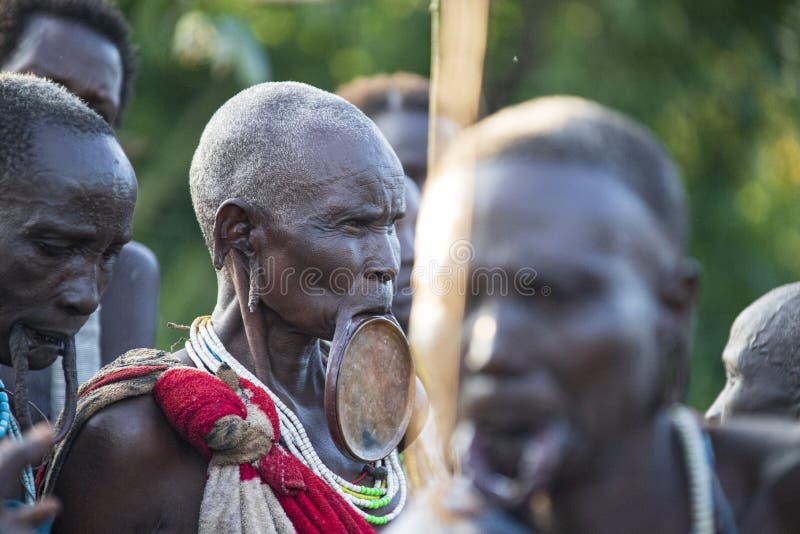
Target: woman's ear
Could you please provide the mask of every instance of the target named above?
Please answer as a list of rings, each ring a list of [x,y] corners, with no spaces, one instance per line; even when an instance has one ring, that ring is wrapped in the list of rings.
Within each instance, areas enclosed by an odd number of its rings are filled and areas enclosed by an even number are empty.
[[[213,232],[213,245],[212,253],[214,266],[218,270],[222,269],[226,257],[232,249],[237,249],[249,256],[254,251],[250,241],[250,233],[255,225],[253,220],[256,212],[251,205],[234,197],[223,202],[217,210]]]

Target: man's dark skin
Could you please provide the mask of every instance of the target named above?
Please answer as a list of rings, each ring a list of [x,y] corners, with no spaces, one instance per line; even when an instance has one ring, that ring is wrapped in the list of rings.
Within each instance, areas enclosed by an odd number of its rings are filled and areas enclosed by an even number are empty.
[[[123,79],[122,62],[118,48],[108,39],[79,22],[46,15],[32,15],[15,50],[0,68],[5,71],[35,74],[59,83],[81,99],[112,125],[118,120]],[[151,251],[139,243],[130,243],[122,249],[116,262],[113,279],[102,299],[101,320],[101,363],[105,364],[131,348],[152,347],[155,341],[156,310],[159,285],[158,263]]]
[[[469,269],[500,267],[512,281],[522,269],[535,268],[537,275],[506,295],[484,284],[467,288],[460,408],[462,464],[472,486],[487,503],[461,513],[473,527],[489,508],[516,519],[524,528],[565,533],[685,533],[690,531],[688,478],[682,451],[663,407],[664,343],[675,307],[691,306],[692,295],[673,282],[683,277],[651,212],[613,176],[598,168],[565,163],[501,160],[479,166],[472,223],[475,255]],[[744,426],[734,430],[711,433],[719,476],[742,532],[788,532],[798,525],[780,501],[797,488],[797,477],[791,467],[800,432],[781,425]],[[480,531],[508,531],[503,523],[482,523]],[[444,507],[457,508],[466,501],[448,502],[446,493]],[[525,467],[523,454],[537,458],[536,463]],[[764,473],[780,464],[781,468],[767,477]]]
[[[705,415],[710,422],[724,422],[733,416],[745,414],[769,415],[796,418],[800,416],[800,403],[798,397],[800,386],[800,362],[797,356],[798,338],[798,305],[800,301],[800,283],[783,286],[771,291],[757,300],[740,313],[732,325],[730,335],[722,355],[727,377],[725,386]]]
[[[4,215],[0,223],[0,246],[4,260],[0,265],[0,293],[3,297],[0,307],[0,363],[11,366],[12,360],[9,347],[10,330],[16,324],[22,324],[30,331],[62,339],[73,336],[97,307],[100,297],[109,283],[111,268],[122,247],[130,240],[137,187],[133,171],[115,138],[103,135],[81,135],[60,126],[42,124],[35,128],[32,142],[36,148],[36,157],[28,175],[12,177],[13,184],[6,185],[0,195],[0,207]],[[38,342],[39,349],[29,353],[29,364],[32,369],[41,369],[53,363],[59,354],[55,348]],[[1,495],[17,495],[19,483],[15,476],[11,484],[2,486]]]
[[[306,177],[291,184],[300,192],[289,221],[282,221],[240,199],[229,199],[218,208],[211,254],[218,271],[218,299],[213,315],[215,328],[227,349],[286,403],[302,421],[319,456],[331,470],[352,481],[364,466],[343,456],[331,440],[323,407],[324,373],[318,339],[332,339],[337,319],[361,313],[388,313],[401,254],[393,222],[404,214],[403,170],[385,140],[375,135],[369,150],[364,149],[363,142],[338,132],[315,132],[305,138],[322,157],[308,163]],[[206,473],[207,463],[174,432],[150,396],[115,403],[92,418],[80,433],[59,478],[55,492],[63,501],[64,509],[54,528],[56,532],[196,532]],[[269,256],[277,273],[314,267],[322,273],[315,287],[322,293],[302,291],[298,276],[290,278],[286,294],[264,283],[255,314],[248,311],[250,264],[266,266]],[[344,268],[354,275],[346,295],[332,289],[330,273]],[[191,362],[183,350],[176,354],[189,366]]]
[[[409,317],[411,309],[412,295],[411,281],[414,264],[414,245],[417,217],[420,200],[420,192],[418,187],[412,179],[405,177],[405,195],[406,209],[405,216],[397,221],[396,228],[397,234],[400,244],[401,259],[397,282],[397,292],[393,299],[391,310],[405,332],[408,332]]]

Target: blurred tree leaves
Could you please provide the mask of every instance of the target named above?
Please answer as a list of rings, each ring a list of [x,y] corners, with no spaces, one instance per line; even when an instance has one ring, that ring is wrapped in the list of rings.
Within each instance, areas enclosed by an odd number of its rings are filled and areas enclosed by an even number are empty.
[[[681,167],[691,196],[693,236],[690,252],[701,261],[703,272],[691,399],[698,407],[706,407],[724,380],[719,358],[732,319],[743,307],[771,287],[800,278],[800,227],[794,214],[800,183],[800,143],[798,94],[800,79],[800,1],[731,2],[724,0],[647,2],[642,0],[493,0],[484,88],[486,112],[543,94],[570,93],[588,97],[619,109],[644,122],[661,137]],[[218,106],[245,86],[264,79],[299,80],[331,91],[354,76],[402,70],[428,74],[430,45],[428,3],[423,0],[336,1],[316,3],[270,3],[251,0],[119,0],[133,26],[141,64],[136,96],[120,135],[141,180],[135,235],[154,249],[163,263],[163,288],[159,319],[189,324],[196,314],[210,313],[215,299],[213,271],[194,219],[187,189],[189,163],[203,127]],[[158,344],[166,348],[180,336],[161,327]]]

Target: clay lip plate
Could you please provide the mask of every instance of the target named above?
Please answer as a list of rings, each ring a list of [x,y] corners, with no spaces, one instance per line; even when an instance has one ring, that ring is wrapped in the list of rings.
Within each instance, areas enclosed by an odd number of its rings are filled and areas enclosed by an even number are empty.
[[[379,316],[355,318],[343,334],[343,338],[337,335],[331,349],[326,376],[325,397],[325,409],[331,435],[341,452],[357,461],[369,463],[385,458],[398,446],[406,431],[412,414],[415,392],[415,371],[408,343],[400,327],[390,318]]]

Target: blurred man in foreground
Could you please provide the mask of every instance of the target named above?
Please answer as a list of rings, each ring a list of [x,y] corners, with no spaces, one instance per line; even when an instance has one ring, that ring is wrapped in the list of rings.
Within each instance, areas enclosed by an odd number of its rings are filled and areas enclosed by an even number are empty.
[[[711,433],[717,461],[715,470],[696,416],[683,406],[670,407],[672,352],[684,317],[692,307],[694,284],[688,284],[682,254],[676,254],[669,227],[622,175],[635,169],[654,175],[667,157],[659,143],[632,121],[606,108],[578,99],[555,97],[508,108],[470,129],[451,151],[423,199],[421,223],[446,197],[471,199],[439,221],[439,242],[446,242],[460,219],[470,218],[472,255],[468,265],[459,403],[461,420],[455,437],[464,476],[428,500],[396,526],[398,533],[440,525],[439,531],[601,533],[638,532],[663,533],[710,532],[740,532],[790,532],[799,527],[791,498],[800,485],[791,451],[800,444],[800,430],[777,423],[744,423],[735,429]],[[415,308],[413,317],[436,316]]]

